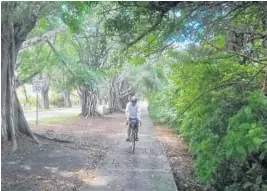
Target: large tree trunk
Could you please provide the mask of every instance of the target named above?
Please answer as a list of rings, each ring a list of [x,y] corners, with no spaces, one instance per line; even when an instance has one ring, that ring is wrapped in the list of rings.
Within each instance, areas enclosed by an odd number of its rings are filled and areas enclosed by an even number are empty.
[[[112,80],[111,83],[110,87],[108,100],[109,112],[112,113],[117,109],[117,97],[114,85],[114,80]]]
[[[41,73],[40,78],[42,81],[42,89],[41,93],[42,99],[42,105],[44,109],[49,109],[49,77],[47,76],[43,76]]]
[[[109,92],[108,103],[110,111],[109,112],[123,111],[123,109],[125,109],[127,104],[129,100],[129,96],[133,96],[135,93],[135,88],[133,87],[129,87],[125,81],[123,80],[119,81],[118,78],[119,77],[115,78],[111,81],[110,86]],[[118,81],[117,83],[117,79]]]
[[[72,107],[72,103],[70,97],[70,92],[68,90],[64,90],[63,92],[64,102],[64,106],[67,107]]]
[[[24,113],[21,107],[16,94],[15,77],[15,67],[18,53],[23,42],[26,38],[27,34],[33,29],[37,19],[32,18],[32,15],[26,18],[20,23],[13,23],[13,14],[16,7],[16,3],[12,2],[2,2],[2,13],[1,17],[2,22],[1,37],[1,81],[2,90],[1,95],[1,117],[2,121],[1,128],[1,132],[2,140],[11,140],[13,145],[12,149],[14,152],[17,148],[16,136],[18,136],[21,134],[26,134],[30,136],[38,142],[31,131],[28,125],[24,116]]]
[[[49,109],[49,93],[48,95],[49,91],[50,90],[44,90],[41,92],[42,100],[42,107],[45,109]]]
[[[122,111],[123,107],[123,105],[120,98],[121,87],[123,86],[119,85],[118,85],[117,81],[116,83],[117,78],[114,78],[111,82],[109,92],[108,104],[109,106],[109,112],[113,113],[114,112]]]
[[[86,117],[87,118],[94,116],[98,116],[100,115],[97,111],[97,102],[98,94],[93,92],[89,90],[85,87],[81,87],[83,88],[80,88],[82,103],[82,108],[81,115]]]

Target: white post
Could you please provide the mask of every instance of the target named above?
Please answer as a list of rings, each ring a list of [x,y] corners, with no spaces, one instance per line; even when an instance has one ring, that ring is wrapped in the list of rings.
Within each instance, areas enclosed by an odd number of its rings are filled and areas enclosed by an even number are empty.
[[[37,95],[36,108],[36,125],[38,125],[38,106],[39,108],[38,103],[38,93],[37,91]]]

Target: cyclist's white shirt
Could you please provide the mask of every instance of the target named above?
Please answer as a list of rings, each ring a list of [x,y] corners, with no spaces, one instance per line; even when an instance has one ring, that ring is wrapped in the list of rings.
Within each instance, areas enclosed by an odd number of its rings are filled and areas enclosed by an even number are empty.
[[[137,102],[135,106],[134,106],[130,103],[132,102],[128,102],[126,106],[126,111],[125,111],[128,118],[139,118],[137,119],[141,120],[140,116],[141,117],[140,107],[138,103]]]

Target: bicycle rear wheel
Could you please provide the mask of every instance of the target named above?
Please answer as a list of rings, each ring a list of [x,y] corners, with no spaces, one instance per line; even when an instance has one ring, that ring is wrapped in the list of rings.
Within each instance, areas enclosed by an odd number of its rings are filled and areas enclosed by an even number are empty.
[[[131,133],[131,139],[132,149],[132,153],[134,153],[135,149],[135,145],[136,137],[135,132],[132,128]]]

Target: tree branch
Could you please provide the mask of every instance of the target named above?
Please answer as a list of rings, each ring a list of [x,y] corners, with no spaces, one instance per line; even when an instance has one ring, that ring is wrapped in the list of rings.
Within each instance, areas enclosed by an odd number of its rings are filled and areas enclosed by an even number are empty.
[[[44,43],[48,40],[46,39],[50,39],[56,36],[60,33],[65,32],[66,30],[65,28],[61,28],[59,29],[55,29],[57,30],[50,31],[38,37],[34,37],[27,40],[22,44],[21,51],[23,51],[23,50],[41,43]]]
[[[192,105],[202,97],[208,93],[209,93],[214,90],[224,87],[226,87],[236,84],[242,84],[239,82],[229,82],[231,83],[227,83],[221,84],[215,87],[209,89],[198,96],[189,104],[183,112],[182,111],[180,115],[179,115],[177,119],[181,117],[187,110],[191,108]],[[247,86],[251,84],[251,83],[259,73],[263,71],[267,66],[267,65],[263,65],[265,66],[261,68],[249,81],[246,85]]]
[[[24,79],[22,80],[17,79],[16,82],[16,88],[18,88],[22,85],[30,81],[31,79],[42,71],[42,70],[43,69],[39,70],[33,73]]]
[[[145,31],[139,36],[134,40],[131,42],[127,44],[127,48],[124,49],[126,49],[134,45],[135,44],[148,34],[156,29],[156,27],[160,24],[163,19],[166,12],[167,11],[163,11],[159,16],[159,17],[155,23],[153,24],[151,28],[150,28],[146,31]]]
[[[248,83],[248,85],[262,72],[267,66],[267,64],[265,64],[262,68],[257,71],[253,77],[252,77]]]
[[[221,84],[215,87],[209,89],[198,96],[184,109],[178,117],[177,119],[181,117],[186,111],[192,107],[192,105],[202,97],[208,93],[209,93],[214,90],[224,87],[226,87],[236,84],[238,84],[238,82],[229,82],[231,83],[227,83]]]
[[[56,55],[57,56],[58,56],[65,66],[70,73],[74,76],[75,76],[75,74],[68,65],[64,58],[61,56],[60,55],[57,51],[53,44],[51,43],[49,39],[47,39],[46,42],[48,43],[52,50]]]
[[[234,55],[243,57],[247,58],[247,59],[252,61],[256,63],[263,64],[265,64],[261,61],[263,60],[264,61],[266,59],[267,59],[267,58],[262,58],[263,59],[257,60],[256,60],[243,54],[236,52],[232,51],[217,47],[211,43],[205,40],[204,40],[205,42],[214,48],[218,50],[226,52]]]

